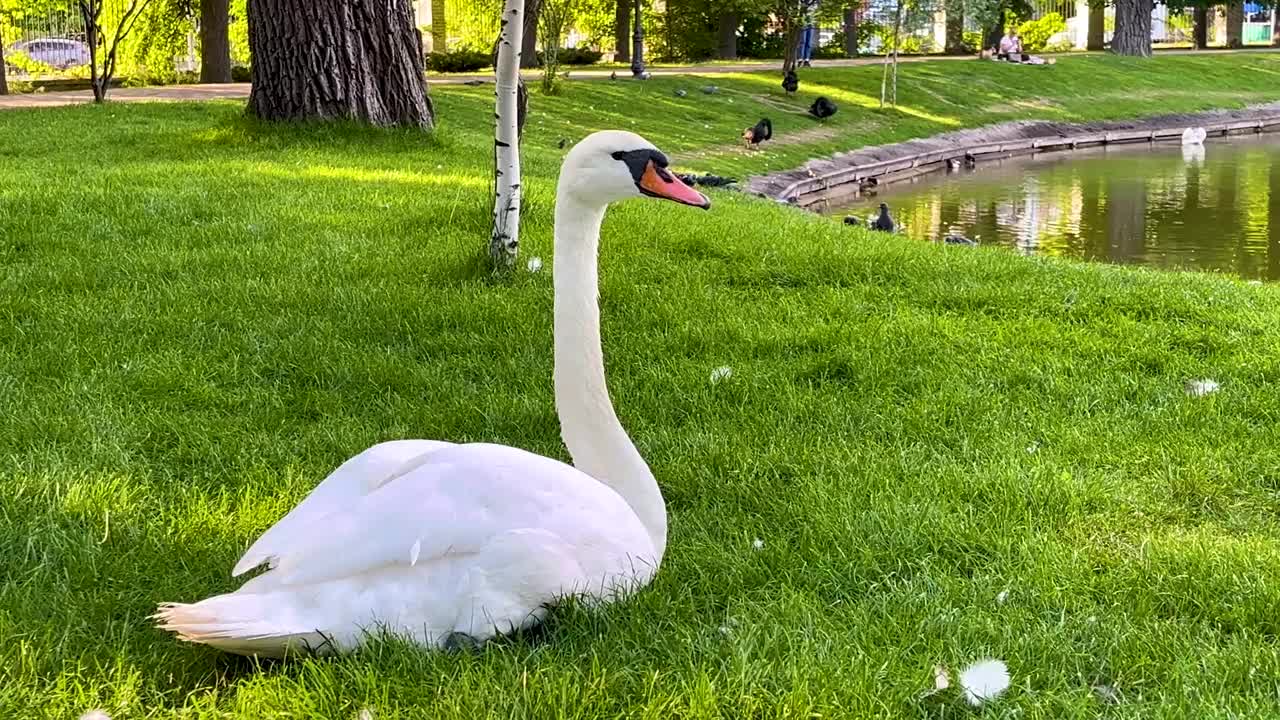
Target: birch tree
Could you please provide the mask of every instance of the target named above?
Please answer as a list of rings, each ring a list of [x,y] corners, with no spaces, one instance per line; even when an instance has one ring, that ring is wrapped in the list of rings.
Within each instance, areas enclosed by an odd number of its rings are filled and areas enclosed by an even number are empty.
[[[520,208],[520,167],[518,127],[518,103],[520,55],[523,42],[523,0],[505,0],[498,43],[495,90],[495,164],[494,169],[495,193],[492,229],[489,253],[495,268],[511,266],[518,251]]]

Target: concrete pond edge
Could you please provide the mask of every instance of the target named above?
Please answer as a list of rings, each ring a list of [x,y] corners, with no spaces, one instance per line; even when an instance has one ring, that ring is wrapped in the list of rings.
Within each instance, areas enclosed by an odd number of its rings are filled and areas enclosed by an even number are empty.
[[[1126,120],[1085,123],[1068,123],[1053,121],[1012,121],[984,127],[963,130],[892,144],[862,148],[808,161],[798,168],[750,177],[744,189],[749,193],[805,208],[856,198],[863,190],[990,159],[1111,145],[1179,141],[1186,128],[1204,128],[1207,138],[1280,131],[1280,101],[1238,109],[1156,116]]]

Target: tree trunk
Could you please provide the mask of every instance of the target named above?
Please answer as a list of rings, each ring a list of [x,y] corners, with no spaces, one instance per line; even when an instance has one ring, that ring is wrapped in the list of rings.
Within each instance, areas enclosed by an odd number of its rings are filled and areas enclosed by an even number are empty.
[[[228,83],[232,81],[229,35],[229,0],[200,0],[200,27],[201,61],[200,82],[205,83]]]
[[[803,29],[799,18],[792,18],[785,21],[786,25],[784,35],[785,49],[783,69],[783,73],[794,70],[797,64],[800,35]]]
[[[524,0],[523,15],[522,43],[520,58],[520,68],[533,68],[538,66],[536,47],[538,38],[537,27],[542,7],[542,0]]]
[[[1273,25],[1272,47],[1280,47],[1280,8],[1273,8],[1274,18]],[[1273,168],[1275,167],[1273,163]]]
[[[859,54],[858,39],[858,24],[857,9],[852,6],[847,6],[843,12],[843,28],[845,35],[845,54],[849,57],[857,57]]]
[[[615,15],[615,62],[626,63],[630,61],[631,24],[631,0],[617,0]]]
[[[998,47],[1004,31],[1001,21],[996,24],[987,27],[984,31],[983,43],[984,49],[993,49]]]
[[[1226,47],[1231,48],[1242,48],[1243,42],[1244,4],[1240,1],[1226,4]]]
[[[3,59],[5,49],[2,28],[0,28],[0,95],[9,95],[9,90],[7,80],[7,64]]]
[[[404,125],[430,129],[434,124],[433,109],[427,93],[420,42],[408,0],[369,0],[360,4],[342,0],[250,0],[248,7],[249,42],[252,59],[249,111],[260,119],[277,121],[349,118],[380,126]]]
[[[431,0],[431,18],[432,52],[439,53],[444,53],[448,51],[446,0]]]
[[[1150,57],[1152,51],[1151,44],[1151,33],[1153,0],[1116,0],[1116,27],[1111,46],[1112,52],[1120,55],[1144,57]]]
[[[1208,44],[1208,8],[1203,5],[1198,5],[1193,8],[1193,42],[1195,49],[1206,49]]]
[[[968,52],[964,45],[963,33],[964,27],[964,10],[963,1],[953,0],[945,4],[946,33],[945,38],[945,52],[949,54],[964,54]]]
[[[506,0],[501,22],[496,68],[495,99],[495,195],[489,255],[496,269],[511,266],[518,251],[520,210],[520,163],[518,129],[518,94],[520,55],[523,29],[522,0]]]
[[[718,47],[717,58],[725,60],[737,60],[737,30],[741,22],[740,17],[737,13],[726,13],[719,16],[718,27]]]
[[[1088,11],[1088,17],[1086,45],[1086,49],[1090,51],[1103,51],[1105,46],[1105,5],[1101,3],[1090,3]]]

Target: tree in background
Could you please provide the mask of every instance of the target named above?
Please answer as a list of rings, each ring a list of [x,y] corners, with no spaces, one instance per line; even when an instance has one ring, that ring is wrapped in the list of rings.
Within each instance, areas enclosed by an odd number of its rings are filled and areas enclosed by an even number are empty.
[[[538,66],[536,47],[540,37],[538,30],[540,18],[544,4],[544,0],[524,0],[523,14],[522,42],[520,68],[533,68]]]
[[[495,268],[506,268],[512,264],[518,252],[521,197],[518,110],[519,71],[523,29],[523,0],[506,0],[501,18],[497,48],[495,94],[495,191],[489,254]]]
[[[1226,47],[1234,49],[1242,48],[1243,43],[1244,4],[1243,0],[1239,0],[1235,2],[1228,2],[1225,7],[1226,41]]]
[[[369,0],[360,4],[342,0],[251,0],[248,5],[249,41],[252,54],[250,112],[263,120],[350,119],[381,126],[401,125],[432,129],[434,118],[425,80],[421,42],[408,0]]]
[[[576,10],[576,0],[540,0],[542,15],[540,22],[537,26],[539,44],[541,46],[543,75],[541,84],[544,94],[558,94],[559,50],[565,38],[565,34]],[[526,30],[529,23],[525,23]]]
[[[95,104],[104,102],[117,68],[117,61],[121,44],[130,34],[140,16],[151,0],[131,0],[120,16],[104,19],[104,0],[77,0],[85,28],[86,42],[90,52],[90,78]]]
[[[200,47],[201,59],[200,82],[205,83],[228,83],[232,81],[232,68],[229,31],[230,17],[230,0],[200,0]]]
[[[447,21],[446,0],[431,0],[431,19],[432,51],[439,53],[447,52]]]
[[[0,95],[8,95],[9,91],[7,77],[7,64],[4,60],[5,45],[4,42],[4,28],[3,23],[0,23]]]
[[[1116,28],[1112,39],[1111,51],[1119,55],[1142,57],[1150,57],[1152,52],[1151,34],[1152,22],[1153,0],[1116,0]]]
[[[625,63],[630,61],[631,25],[631,12],[632,4],[631,0],[617,0],[615,8],[615,23],[614,30],[615,52],[615,61]]]
[[[1105,0],[1090,0],[1087,23],[1086,49],[1090,51],[1102,51],[1105,47],[1105,16],[1106,4]]]
[[[964,45],[965,0],[945,0],[944,6],[946,22],[945,37],[945,51],[949,54],[964,54],[970,51]]]

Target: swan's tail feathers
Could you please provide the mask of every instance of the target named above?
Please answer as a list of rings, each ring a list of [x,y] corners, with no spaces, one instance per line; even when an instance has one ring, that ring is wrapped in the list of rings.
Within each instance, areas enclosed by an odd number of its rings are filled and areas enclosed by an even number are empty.
[[[264,610],[264,601],[271,596],[232,593],[212,597],[195,603],[162,603],[151,617],[160,629],[175,633],[182,640],[206,645],[235,654],[279,658],[292,654],[326,654],[338,650],[321,631],[283,627],[271,621]]]

